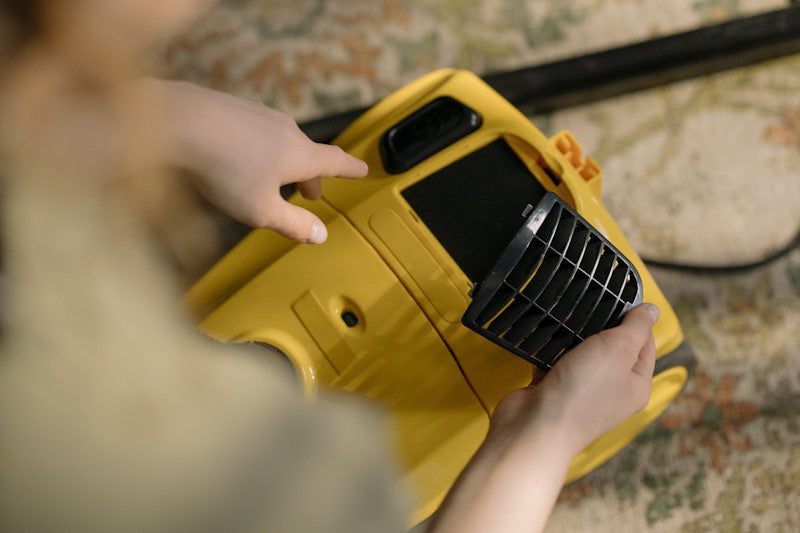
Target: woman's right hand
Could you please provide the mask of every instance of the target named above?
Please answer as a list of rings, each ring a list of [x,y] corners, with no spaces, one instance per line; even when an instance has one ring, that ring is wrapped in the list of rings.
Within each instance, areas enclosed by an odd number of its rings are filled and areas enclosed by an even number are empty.
[[[507,533],[541,531],[554,505],[572,459],[593,440],[645,407],[649,400],[655,360],[655,347],[652,328],[658,317],[658,308],[651,304],[643,304],[629,311],[620,325],[590,337],[563,356],[540,383],[511,392],[498,403],[491,417],[489,431],[483,443],[459,477],[430,523],[430,531],[475,532],[502,531]]]
[[[538,385],[512,392],[497,406],[492,419],[503,419],[505,424],[526,424],[525,412],[531,409],[530,403],[542,404],[542,409],[558,414],[559,420],[552,423],[567,423],[570,449],[576,454],[594,440],[646,406],[649,400],[655,360],[655,345],[652,329],[659,315],[657,305],[643,304],[628,312],[619,326],[605,330],[588,338],[561,358],[555,366]]]

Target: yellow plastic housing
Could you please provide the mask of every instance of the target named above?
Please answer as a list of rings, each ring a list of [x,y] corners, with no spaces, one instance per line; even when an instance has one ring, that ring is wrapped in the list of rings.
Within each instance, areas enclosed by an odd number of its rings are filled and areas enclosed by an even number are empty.
[[[402,466],[402,483],[419,501],[409,521],[412,525],[431,515],[485,436],[491,412],[505,393],[530,384],[533,366],[461,325],[460,319],[469,304],[471,282],[400,194],[405,188],[495,140],[503,138],[545,189],[558,193],[632,261],[642,277],[645,301],[657,304],[662,311],[654,330],[658,358],[674,350],[684,340],[676,315],[643,264],[600,201],[602,172],[593,159],[582,156],[580,144],[565,130],[548,139],[527,118],[471,72],[448,69],[433,72],[404,87],[371,108],[333,142],[370,165],[369,177],[361,180],[325,180],[322,200],[310,202],[296,196],[292,201],[316,214],[328,225],[329,239],[324,245],[297,244],[266,230],[255,230],[215,265],[185,296],[203,331],[222,342],[262,342],[278,348],[292,362],[310,397],[320,387],[338,388],[368,397],[388,410]],[[392,175],[384,169],[379,149],[380,138],[386,130],[422,106],[441,96],[450,96],[481,114],[481,127],[404,172]],[[594,442],[574,460],[567,481],[584,475],[615,454],[666,408],[686,382],[686,369],[677,366],[656,376],[649,407]],[[547,174],[560,177],[558,186]]]

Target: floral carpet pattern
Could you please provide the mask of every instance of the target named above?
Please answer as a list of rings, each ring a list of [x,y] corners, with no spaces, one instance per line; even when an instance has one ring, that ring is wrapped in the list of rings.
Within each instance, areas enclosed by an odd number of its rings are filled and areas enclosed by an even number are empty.
[[[653,269],[653,274],[675,308],[699,362],[693,378],[665,415],[628,447],[602,467],[564,489],[547,531],[674,531],[787,532],[800,530],[800,250],[788,256],[761,269],[737,275],[700,275]],[[288,111],[300,121],[371,103],[429,70],[452,65],[482,73],[536,64],[781,7],[783,2],[760,0],[574,0],[555,2],[524,0],[295,0],[223,0],[210,9],[163,52],[164,73],[258,100]],[[548,135],[567,127],[604,169],[604,201],[637,250],[644,256],[670,261],[723,264],[755,260],[788,243],[800,227],[800,55],[531,118]]]

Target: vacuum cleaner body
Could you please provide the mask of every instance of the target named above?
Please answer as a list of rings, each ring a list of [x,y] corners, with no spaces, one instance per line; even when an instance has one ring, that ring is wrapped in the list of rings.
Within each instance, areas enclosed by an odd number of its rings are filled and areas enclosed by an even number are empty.
[[[492,410],[506,393],[529,384],[534,374],[545,372],[573,345],[595,331],[614,325],[629,308],[642,301],[656,303],[662,311],[654,330],[658,361],[649,407],[595,441],[572,462],[568,482],[591,471],[623,447],[664,410],[685,385],[689,366],[677,317],[646,268],[601,203],[601,170],[566,130],[548,139],[521,113],[472,73],[448,69],[430,73],[376,104],[333,141],[370,165],[369,177],[359,180],[325,180],[322,199],[311,203],[296,195],[291,201],[315,213],[328,227],[329,237],[324,245],[297,244],[267,230],[254,230],[206,274],[187,294],[187,302],[205,333],[223,342],[255,343],[290,360],[309,397],[322,387],[344,390],[372,399],[387,410],[401,464],[401,482],[419,499],[410,522],[416,523],[431,515],[486,435]]]

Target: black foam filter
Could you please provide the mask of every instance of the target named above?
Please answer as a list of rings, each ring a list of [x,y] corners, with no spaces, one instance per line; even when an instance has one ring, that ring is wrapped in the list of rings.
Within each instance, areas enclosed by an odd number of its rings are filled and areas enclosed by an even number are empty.
[[[478,281],[485,278],[492,266],[519,229],[520,214],[527,204],[536,205],[547,192],[504,140],[499,139],[477,150],[432,174],[403,191],[402,195],[471,281]]]

